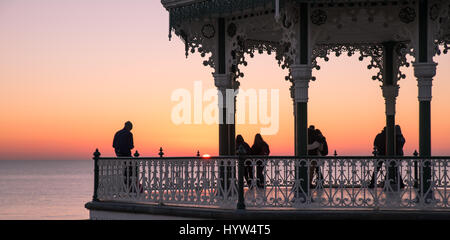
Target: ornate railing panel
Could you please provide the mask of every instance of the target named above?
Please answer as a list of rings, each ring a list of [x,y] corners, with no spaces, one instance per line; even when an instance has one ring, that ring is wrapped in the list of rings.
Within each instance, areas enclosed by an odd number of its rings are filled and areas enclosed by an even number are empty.
[[[391,158],[361,157],[324,157],[312,158],[244,156],[237,157],[187,158],[103,158],[97,157],[96,161],[98,170],[94,197],[101,201],[152,202],[150,203],[236,208],[241,190],[243,195],[241,205],[251,209],[290,208],[332,208],[399,209],[450,209],[450,191],[449,158],[435,157],[425,159],[413,157]],[[239,185],[239,178],[244,180]]]
[[[253,172],[262,166],[264,174],[264,187],[257,187],[258,178],[255,174],[249,180],[249,184],[245,199],[247,207],[283,207],[306,208],[390,208],[394,209],[403,208],[436,208],[449,209],[449,203],[449,159],[434,158],[428,159],[404,158],[399,159],[351,157],[295,159],[291,157],[276,157],[266,158],[250,157],[245,160],[246,168],[252,168]],[[301,167],[308,168],[306,178],[296,177],[296,170]],[[428,170],[431,174],[429,179],[423,176]],[[304,179],[306,184],[301,184]]]
[[[103,158],[98,161],[99,171],[99,175],[98,198],[102,200],[110,200],[142,202],[187,204],[194,205],[215,205],[225,207],[232,204],[234,208],[237,197],[236,174],[236,160],[232,158],[216,158],[212,159],[188,158]]]

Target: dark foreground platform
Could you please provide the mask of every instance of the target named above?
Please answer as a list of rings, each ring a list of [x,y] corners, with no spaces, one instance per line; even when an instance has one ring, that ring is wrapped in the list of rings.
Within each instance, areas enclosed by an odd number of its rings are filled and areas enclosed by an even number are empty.
[[[165,220],[191,220],[195,219],[202,220],[208,219],[227,220],[450,220],[450,211],[445,211],[405,210],[373,210],[349,209],[341,210],[337,209],[323,210],[304,209],[256,210],[243,210],[225,209],[158,205],[143,203],[135,203],[113,202],[109,201],[107,202],[89,202],[84,206],[90,211],[91,219],[142,219]]]

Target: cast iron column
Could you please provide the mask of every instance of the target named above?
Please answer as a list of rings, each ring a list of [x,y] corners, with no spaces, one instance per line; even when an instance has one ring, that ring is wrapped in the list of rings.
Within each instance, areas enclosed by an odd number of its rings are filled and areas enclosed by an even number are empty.
[[[432,80],[436,73],[436,68],[437,64],[433,62],[432,58],[433,54],[430,54],[429,42],[430,40],[428,30],[428,0],[419,0],[419,16],[418,27],[419,31],[418,42],[418,56],[416,56],[416,62],[413,64],[414,68],[414,73],[418,81],[419,99],[419,153],[422,163],[423,169],[420,173],[420,179],[421,185],[419,190],[426,201],[431,199],[432,193],[430,188],[432,179],[430,162],[425,158],[431,156],[431,106],[430,104],[432,96]]]
[[[395,123],[396,99],[398,95],[399,89],[396,77],[397,73],[395,57],[395,48],[397,44],[396,42],[383,42],[384,52],[384,63],[383,86],[382,85],[383,97],[385,98],[386,118],[386,147],[385,145],[386,152],[383,154],[386,156],[392,157],[396,155],[396,142]],[[388,165],[387,177],[385,183],[390,184],[392,188],[397,189],[394,187],[398,186],[398,182],[396,180],[396,162],[391,159],[386,159],[385,165]]]
[[[308,153],[307,151],[308,139],[307,131],[308,127],[307,117],[308,107],[308,93],[309,83],[312,78],[312,70],[309,51],[309,5],[306,3],[300,3],[299,22],[299,46],[298,44],[299,53],[296,60],[296,64],[292,65],[290,69],[294,84],[295,118],[295,152],[297,157],[296,176],[297,185],[296,196],[302,202],[308,201],[309,195],[309,181],[307,161],[301,157],[306,157]]]
[[[226,89],[230,86],[228,86],[229,79],[226,73],[226,53],[225,44],[226,40],[225,27],[225,18],[218,18],[218,47],[217,52],[218,58],[218,64],[215,75],[214,73],[215,84],[218,89],[219,99],[219,155],[229,155],[228,136],[228,127],[226,122],[227,110],[225,104]],[[220,102],[222,99],[222,103]]]
[[[426,194],[428,200],[431,196],[431,170],[430,161],[425,158],[432,156],[431,155],[431,111],[432,87],[432,80],[436,73],[436,68],[437,64],[432,62],[430,63],[420,63],[414,63],[414,73],[418,81],[418,86],[419,94],[418,92],[419,106],[419,154],[421,158],[423,169],[420,174],[420,179],[421,185],[420,190],[422,194]]]

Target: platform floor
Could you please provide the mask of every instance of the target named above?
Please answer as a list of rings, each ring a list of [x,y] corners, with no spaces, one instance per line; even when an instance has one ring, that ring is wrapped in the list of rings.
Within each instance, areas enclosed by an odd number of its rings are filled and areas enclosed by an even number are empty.
[[[311,209],[399,209],[423,209],[450,210],[450,190],[443,188],[436,188],[433,192],[433,202],[426,204],[418,200],[418,189],[407,187],[398,191],[388,191],[380,187],[371,189],[354,187],[342,188],[331,188],[311,189],[311,196],[306,203],[300,198],[295,199],[295,194],[290,187],[268,187],[264,189],[251,189],[245,188],[244,196],[246,208],[256,210]],[[163,204],[167,205],[225,209],[236,209],[237,199],[237,194],[233,194],[230,198],[224,199],[215,191],[201,192],[175,190],[164,191],[164,199]],[[160,202],[154,197],[160,194],[154,191],[149,195],[145,190],[144,193],[117,195],[113,198],[109,198],[104,200],[129,202],[143,204]]]

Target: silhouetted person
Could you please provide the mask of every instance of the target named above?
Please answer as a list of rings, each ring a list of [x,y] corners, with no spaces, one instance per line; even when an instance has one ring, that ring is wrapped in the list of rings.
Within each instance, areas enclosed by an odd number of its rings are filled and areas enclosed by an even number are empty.
[[[252,162],[253,161],[245,159],[244,173],[244,177],[246,181],[249,188],[252,188],[253,170]],[[245,150],[245,154],[244,152],[243,155],[252,155],[252,151],[249,145],[245,142],[243,137],[241,136],[243,135],[237,135],[236,140],[236,151],[237,153],[240,148],[242,145],[243,150]]]
[[[120,130],[115,134],[113,142],[113,147],[115,151],[117,157],[131,157],[131,151],[134,147],[133,139],[133,135],[131,132],[133,126],[131,122],[127,121],[124,126],[124,128]],[[138,178],[138,166],[132,167],[132,161],[124,161],[125,166],[124,173],[124,182],[129,190],[131,192],[136,190],[130,188],[132,183],[131,178],[134,177],[136,178],[136,188],[140,187],[138,183],[139,179]]]
[[[402,128],[398,125],[395,126],[396,142],[396,156],[404,156],[404,153],[403,148],[405,144],[406,141],[402,133],[401,129]]]
[[[318,139],[316,131],[314,126],[312,125],[308,128],[307,133],[308,131],[308,146],[307,148],[308,152],[308,156],[316,156],[320,155],[319,152],[320,144],[318,141]]]
[[[131,157],[131,151],[134,147],[133,139],[133,135],[131,131],[133,127],[132,123],[129,121],[127,121],[124,126],[124,128],[120,130],[115,134],[113,142],[113,147],[115,151],[117,157]]]
[[[395,144],[396,148],[396,156],[404,156],[404,153],[403,148],[405,144],[406,141],[402,133],[401,129],[399,125],[396,125],[395,128],[396,140]],[[395,172],[396,172],[395,181],[396,179],[398,174],[400,182],[400,188],[404,188],[405,186],[401,176],[401,172],[399,172],[400,167],[396,167]],[[397,181],[394,182],[397,183]]]
[[[384,127],[382,131],[375,137],[374,144],[374,148],[376,149],[377,155],[378,156],[385,156],[386,154],[386,127]],[[377,161],[374,171],[372,175],[372,178],[369,185],[369,188],[374,188],[376,184],[377,175],[376,177],[376,175],[382,167],[383,161]]]
[[[318,128],[316,131],[319,143],[323,144],[322,145],[320,149],[320,155],[323,156],[327,156],[328,154],[328,145],[326,139],[326,138]]]
[[[324,156],[328,155],[328,145],[325,138],[320,130],[315,128],[312,124],[308,129],[308,155],[311,156]],[[312,161],[311,163],[310,172],[310,184],[312,184],[313,178],[315,172],[317,174],[318,180],[323,180],[323,176],[318,166],[316,161]]]
[[[254,143],[251,148],[252,152],[253,155],[264,156],[266,156],[270,154],[270,150],[268,145],[263,139],[262,137],[259,133],[255,135]],[[265,183],[264,170],[264,165],[262,161],[261,160],[257,160],[256,165],[257,184],[256,184],[258,188],[264,188]]]

